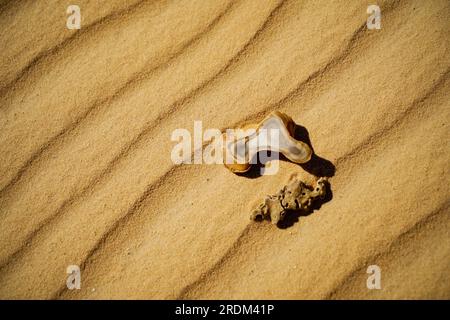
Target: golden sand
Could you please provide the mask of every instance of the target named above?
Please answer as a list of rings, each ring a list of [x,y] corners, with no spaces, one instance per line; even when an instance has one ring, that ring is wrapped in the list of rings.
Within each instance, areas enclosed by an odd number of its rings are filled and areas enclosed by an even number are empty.
[[[259,298],[270,299],[335,298],[450,298],[450,193],[449,189],[450,123],[450,2],[446,0],[377,1],[382,13],[381,30],[368,30],[366,26],[368,1],[298,1],[292,0],[182,1],[78,1],[83,21],[80,31],[66,29],[68,1],[0,1],[0,299],[35,298],[49,299],[108,298],[162,299],[167,298]],[[316,155],[306,166],[281,160],[278,175],[253,177],[235,175],[221,165],[173,165],[170,156],[174,143],[169,139],[174,128],[192,128],[195,120],[202,120],[205,128],[225,129],[260,120],[275,109],[286,113],[306,128]],[[253,205],[266,195],[275,193],[293,173],[310,183],[318,176],[329,176],[333,198],[309,216],[302,216],[288,228],[277,228],[267,223],[253,223],[248,217]],[[66,289],[67,265],[80,265],[82,277],[80,290]],[[377,264],[381,269],[381,289],[368,290],[366,267]]]

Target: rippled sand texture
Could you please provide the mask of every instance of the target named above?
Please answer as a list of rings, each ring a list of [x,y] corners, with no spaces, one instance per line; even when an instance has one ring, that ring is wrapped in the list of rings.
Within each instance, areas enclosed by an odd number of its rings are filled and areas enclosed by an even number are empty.
[[[450,2],[446,0],[377,1],[382,11],[382,30],[367,30],[366,25],[368,1],[288,1],[268,0],[206,1],[75,1],[81,7],[82,25],[80,30],[66,29],[66,7],[74,1],[0,1],[0,269],[0,298],[261,298],[290,299],[313,298],[450,298],[450,192],[449,188],[450,124]],[[318,160],[305,168],[282,160],[278,175],[249,178],[232,174],[221,165],[174,165],[170,159],[172,131],[177,128],[193,129],[194,120],[203,120],[203,128],[228,128],[252,121],[258,121],[275,109],[286,113],[307,129]],[[314,175],[330,175],[333,196],[330,202],[284,229],[248,221],[251,208],[267,194],[276,193],[292,174],[312,183]],[[72,264],[80,265],[82,273],[81,291],[66,289],[66,267]],[[380,265],[382,290],[367,290],[368,265]]]

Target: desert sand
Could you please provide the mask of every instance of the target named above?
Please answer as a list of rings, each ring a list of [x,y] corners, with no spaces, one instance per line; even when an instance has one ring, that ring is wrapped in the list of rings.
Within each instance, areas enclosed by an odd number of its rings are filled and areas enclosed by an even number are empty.
[[[450,165],[450,2],[446,0],[376,1],[381,9],[381,29],[369,30],[366,25],[368,1],[297,1],[293,0],[181,1],[33,1],[0,1],[0,299],[79,299],[411,299],[450,299]],[[228,128],[259,121],[273,110],[284,112],[305,129],[316,156],[305,166],[281,160],[279,174],[269,176],[235,175],[221,165],[175,165],[171,160],[171,133],[178,128],[193,129],[194,120],[202,120],[204,128]],[[266,222],[250,222],[249,215],[255,203],[280,189],[293,174],[311,184],[320,176],[329,176],[332,195],[318,210],[294,220],[283,229]],[[67,30],[67,5],[80,5],[82,21],[80,30]],[[81,290],[68,290],[66,267],[77,264],[81,270]],[[381,268],[381,289],[368,290],[366,283],[370,264]]]

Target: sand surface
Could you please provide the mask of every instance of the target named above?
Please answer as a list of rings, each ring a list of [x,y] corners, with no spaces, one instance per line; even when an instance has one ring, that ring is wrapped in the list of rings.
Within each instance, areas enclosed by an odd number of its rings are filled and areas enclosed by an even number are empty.
[[[35,1],[0,1],[0,298],[78,299],[83,298],[194,299],[198,298],[331,299],[450,298],[450,138],[450,2],[446,0],[377,1],[382,13],[381,30],[368,30],[366,25],[368,1],[292,1],[287,0],[187,1],[78,1],[83,21],[80,31],[66,29],[66,7],[74,1]],[[173,165],[170,155],[172,149],[171,132],[178,127],[193,130],[194,120],[203,120],[203,127],[225,129],[261,119],[275,109],[286,113],[306,129],[316,156],[306,167],[280,160],[280,172],[273,176],[236,176],[221,165]],[[311,183],[319,176],[330,176],[332,198],[308,216],[301,216],[285,228],[249,221],[250,209],[266,195],[277,192],[293,174]],[[82,278],[81,290],[66,289],[67,265],[80,265]],[[366,283],[370,264],[381,267],[381,289],[368,290]]]

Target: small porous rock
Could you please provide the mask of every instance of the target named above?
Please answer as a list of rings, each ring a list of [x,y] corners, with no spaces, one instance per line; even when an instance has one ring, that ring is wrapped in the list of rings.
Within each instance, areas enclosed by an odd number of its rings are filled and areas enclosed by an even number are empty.
[[[314,187],[309,186],[303,182],[296,179],[290,182],[274,195],[270,195],[265,198],[264,202],[260,204],[257,208],[252,211],[250,219],[257,221],[269,220],[274,224],[276,224],[284,219],[288,211],[298,211],[309,212],[314,201],[318,199],[324,199],[326,192],[326,178],[323,177],[318,179]]]

